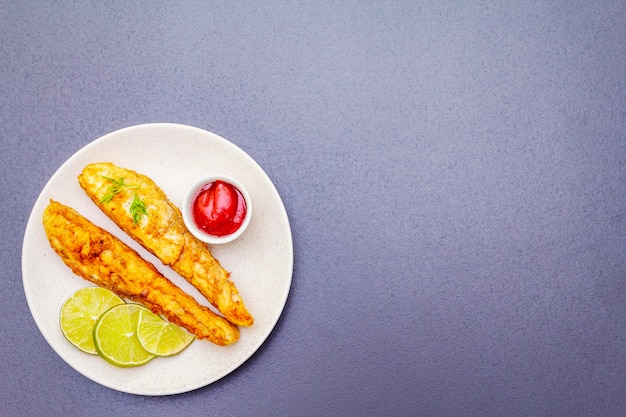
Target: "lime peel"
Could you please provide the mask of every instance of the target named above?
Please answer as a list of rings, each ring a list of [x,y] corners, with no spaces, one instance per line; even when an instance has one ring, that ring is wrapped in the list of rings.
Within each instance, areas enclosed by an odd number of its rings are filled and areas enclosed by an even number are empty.
[[[137,328],[137,336],[139,341],[146,351],[157,356],[172,356],[181,352],[189,346],[195,339],[195,337],[180,327],[163,319],[149,310],[145,309],[140,312]]]
[[[112,307],[100,316],[94,328],[93,334],[94,344],[97,351],[105,360],[114,365],[121,367],[132,367],[142,365],[152,360],[155,356],[144,349],[139,341],[137,337],[137,326],[140,314],[143,310],[148,311],[144,306],[138,304],[130,303]]]
[[[65,301],[61,309],[60,320],[61,330],[68,341],[83,352],[100,356],[108,362],[119,367],[132,367],[145,364],[157,356],[173,356],[183,351],[195,340],[194,336],[182,328],[160,317],[141,304],[127,303],[112,291],[102,287],[87,287],[78,290]]]
[[[60,315],[60,326],[63,334],[69,342],[82,351],[91,354],[97,354],[93,339],[93,330],[96,323],[101,314],[116,305],[124,304],[124,300],[109,290],[101,287],[86,287],[78,290],[71,295],[62,305]]]

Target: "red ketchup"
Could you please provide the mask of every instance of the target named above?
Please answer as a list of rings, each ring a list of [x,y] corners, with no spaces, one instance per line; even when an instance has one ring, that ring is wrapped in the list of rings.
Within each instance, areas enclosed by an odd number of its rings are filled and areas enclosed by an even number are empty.
[[[209,234],[217,236],[224,236],[234,233],[241,225],[245,217],[247,208],[244,198],[240,190],[231,184],[220,180],[216,180],[202,187],[193,198],[192,205],[193,218],[197,226],[203,231]]]

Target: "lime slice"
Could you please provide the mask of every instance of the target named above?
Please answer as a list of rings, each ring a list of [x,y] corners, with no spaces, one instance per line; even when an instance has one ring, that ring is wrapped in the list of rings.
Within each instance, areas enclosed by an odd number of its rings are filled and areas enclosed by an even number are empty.
[[[117,366],[124,367],[130,367],[142,365],[152,360],[155,356],[144,349],[138,339],[136,333],[137,326],[141,311],[148,310],[144,307],[137,304],[122,304],[111,308],[101,315],[94,328],[93,337],[97,352],[107,361]]]
[[[93,337],[93,332],[94,326],[100,315],[115,305],[123,304],[124,300],[112,292],[102,287],[86,287],[77,291],[66,300],[62,306],[60,316],[60,324],[62,332],[69,342],[81,350],[91,354],[97,354],[94,344]]]
[[[141,310],[137,331],[137,336],[142,346],[149,352],[158,356],[171,356],[179,353],[192,343],[194,336],[176,325],[168,322],[152,312],[148,310]]]

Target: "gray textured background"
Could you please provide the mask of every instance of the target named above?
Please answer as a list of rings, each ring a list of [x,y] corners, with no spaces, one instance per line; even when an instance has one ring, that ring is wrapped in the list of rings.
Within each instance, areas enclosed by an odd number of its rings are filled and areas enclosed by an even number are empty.
[[[366,416],[373,415],[458,416],[625,416],[626,412],[626,2],[622,1],[464,1],[166,2],[0,1],[0,98],[2,258],[0,313],[0,416],[220,415],[224,416]],[[272,178],[290,215],[295,247],[295,265],[291,294],[278,326],[259,352],[232,374],[207,387],[186,394],[157,398],[121,394],[93,383],[65,364],[45,342],[28,311],[21,280],[21,248],[25,225],[35,199],[50,176],[74,152],[100,136],[123,127],[146,122],[175,122],[205,128],[229,139],[254,157]]]

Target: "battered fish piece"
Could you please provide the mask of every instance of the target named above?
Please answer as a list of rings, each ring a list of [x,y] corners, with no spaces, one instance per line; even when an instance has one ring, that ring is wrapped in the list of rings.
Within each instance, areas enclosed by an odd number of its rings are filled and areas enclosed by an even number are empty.
[[[206,244],[200,241],[189,232],[184,224],[180,210],[169,201],[165,193],[148,177],[131,170],[119,167],[109,162],[87,164],[78,178],[79,184],[104,213],[116,223],[122,230],[188,281],[233,324],[241,326],[252,326],[254,319],[245,306],[237,288],[230,279],[230,275],[212,255]]]
[[[224,346],[236,342],[239,337],[239,329],[231,323],[208,308],[199,304],[194,298],[187,294],[165,277],[150,263],[144,260],[138,253],[107,231],[95,225],[71,208],[52,200],[43,213],[44,228],[51,246],[73,272],[87,280],[112,291],[120,296],[143,304],[157,314],[163,314],[169,321],[186,329],[199,339],[207,339],[215,344]]]

